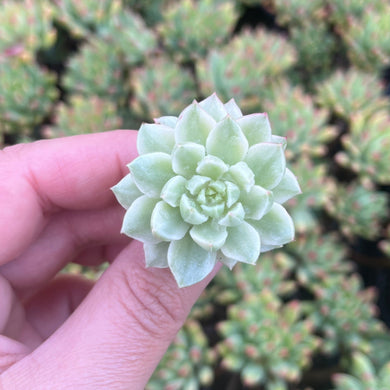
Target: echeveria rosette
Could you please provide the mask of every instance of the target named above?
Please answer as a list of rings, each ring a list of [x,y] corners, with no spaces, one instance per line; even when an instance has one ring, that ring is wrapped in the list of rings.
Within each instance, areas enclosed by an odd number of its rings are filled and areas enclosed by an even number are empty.
[[[167,116],[156,119],[154,124],[143,124],[139,130],[137,145],[139,156],[128,165],[130,172],[112,189],[120,204],[127,209],[121,232],[144,243],[146,267],[170,268],[179,286],[184,287],[197,283],[208,275],[219,261],[231,268],[238,262],[255,264],[261,252],[280,247],[292,240],[294,236],[294,228],[292,220],[281,204],[301,192],[298,183],[292,172],[286,167],[284,138],[272,134],[267,115],[263,113],[244,116],[233,99],[224,105],[215,93],[199,103],[195,101],[177,117]]]

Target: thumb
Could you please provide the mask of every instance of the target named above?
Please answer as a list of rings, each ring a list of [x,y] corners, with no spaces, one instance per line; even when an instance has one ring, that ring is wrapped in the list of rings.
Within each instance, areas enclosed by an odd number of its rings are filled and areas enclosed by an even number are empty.
[[[133,240],[122,252],[97,283],[90,293],[63,326],[30,355],[8,369],[1,377],[4,388],[21,389],[108,389],[124,389],[139,390],[143,389],[166,350],[185,320],[197,298],[210,280],[212,276],[195,285],[180,289],[168,269],[145,268],[142,244]]]

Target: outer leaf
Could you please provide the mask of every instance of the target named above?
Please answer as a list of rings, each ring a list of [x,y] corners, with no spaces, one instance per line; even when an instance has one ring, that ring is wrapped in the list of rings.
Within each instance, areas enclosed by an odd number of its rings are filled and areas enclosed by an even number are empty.
[[[200,175],[209,177],[215,180],[217,180],[228,170],[228,166],[219,158],[211,155],[207,155],[200,161],[197,167],[196,172]]]
[[[144,243],[145,262],[147,267],[167,268],[168,266],[167,254],[169,246],[169,242],[163,242],[156,244]]]
[[[153,235],[159,239],[165,241],[178,240],[184,237],[189,227],[189,225],[182,219],[179,208],[172,207],[164,201],[160,201],[160,202],[156,204],[151,217],[151,227]]]
[[[255,264],[260,254],[260,238],[258,233],[255,228],[246,222],[242,222],[240,225],[227,228],[228,236],[224,245],[221,250],[224,255],[230,258],[244,263]]]
[[[178,241],[172,241],[168,250],[168,264],[180,288],[192,285],[204,279],[213,269],[216,263],[216,252],[210,251],[206,251],[194,242],[191,237],[187,234],[184,238]]]
[[[218,251],[217,254],[217,260],[225,265],[226,265],[231,271],[236,264],[237,264],[237,260],[227,257],[220,251]]]
[[[135,200],[127,211],[124,218],[122,227],[121,232],[128,236],[143,242],[152,243],[157,243],[161,240],[159,240],[153,236],[150,225],[151,223],[151,217],[153,210],[155,206],[158,201],[157,199],[150,198],[144,195],[140,197]]]
[[[218,123],[208,136],[206,143],[206,147],[207,153],[218,157],[228,164],[234,164],[242,160],[246,154],[248,149],[248,142],[245,136],[235,121],[229,117]]]
[[[183,176],[189,178],[195,174],[198,163],[202,160],[205,155],[205,149],[202,145],[192,142],[188,142],[188,143],[176,145],[172,153],[172,167],[174,171],[178,174]]]
[[[174,116],[164,116],[154,119],[157,124],[159,124],[167,126],[173,128],[175,128],[176,124],[177,124],[178,118]]]
[[[162,189],[166,182],[175,175],[172,169],[171,155],[159,152],[141,155],[134,160],[128,166],[133,176],[133,178],[137,186],[142,192],[150,197],[159,198]]]
[[[240,126],[247,139],[250,146],[260,143],[265,142],[271,142],[271,138],[272,134],[271,128],[268,117],[267,113],[258,113],[254,114],[248,115],[242,117],[237,120],[238,125]]]
[[[258,220],[264,216],[270,209],[273,203],[273,199],[272,192],[267,190],[262,187],[256,185],[251,188],[250,192],[241,192],[240,200],[244,208],[246,218],[249,218]]]
[[[224,105],[215,93],[214,93],[199,103],[200,106],[210,115],[214,118],[217,122],[220,121],[227,116],[227,112]]]
[[[225,242],[227,235],[226,227],[217,224],[214,220],[210,220],[200,225],[195,225],[190,231],[190,235],[195,242],[204,249],[210,251],[215,251],[221,248]]]
[[[183,111],[175,128],[175,135],[176,143],[180,144],[188,142],[193,142],[204,145],[209,134],[216,124],[215,120],[205,111],[200,107],[198,103],[195,102]]]
[[[280,183],[273,189],[274,201],[278,203],[282,204],[291,198],[301,193],[302,192],[300,188],[299,184],[294,174],[287,168],[286,169],[285,174],[282,179]]]
[[[247,220],[258,232],[261,238],[262,245],[274,247],[279,247],[293,240],[294,238],[294,227],[292,219],[284,208],[284,207],[277,203],[274,203],[270,211],[260,220]]]
[[[120,205],[126,209],[128,209],[134,201],[134,200],[143,195],[136,185],[134,181],[131,173],[127,174],[121,181],[111,188],[116,198]]]
[[[255,176],[255,183],[258,185],[267,189],[273,189],[279,184],[285,174],[286,162],[282,145],[281,144],[265,143],[259,143],[249,148],[248,153],[245,160],[249,167],[253,172]]]
[[[161,152],[170,154],[175,144],[175,137],[174,130],[170,127],[164,125],[156,124],[151,124],[143,123],[138,132],[137,141],[137,150],[140,155],[148,153]]]
[[[232,99],[225,103],[225,108],[228,113],[233,119],[237,119],[243,116],[243,115],[240,108],[239,107],[236,103],[234,99]]]
[[[173,207],[179,206],[181,197],[186,191],[186,187],[187,181],[184,177],[180,176],[174,176],[166,183],[162,189],[160,197],[167,203]]]

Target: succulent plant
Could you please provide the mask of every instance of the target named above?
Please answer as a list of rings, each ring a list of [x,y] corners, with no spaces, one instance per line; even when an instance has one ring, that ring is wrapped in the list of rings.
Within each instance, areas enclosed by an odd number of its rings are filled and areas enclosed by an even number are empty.
[[[99,26],[112,18],[112,16],[121,10],[121,4],[120,0],[85,0],[81,1],[75,0],[54,0],[54,2],[58,8],[58,21],[67,27],[73,36],[80,38],[84,38],[90,34],[95,32]]]
[[[317,286],[323,284],[327,279],[332,279],[335,284],[339,282],[354,270],[352,263],[347,260],[346,246],[342,245],[335,234],[326,234],[310,233],[303,235],[298,235],[295,241],[286,246],[285,251],[290,263],[294,264],[295,276],[300,285],[311,291]]]
[[[306,156],[302,157],[291,163],[294,171],[300,179],[300,183],[302,190],[302,194],[287,201],[285,205],[287,209],[292,216],[297,233],[306,233],[319,230],[320,226],[319,220],[319,216],[330,194],[334,191],[335,183],[334,179],[327,173],[327,166],[323,163],[316,161]]]
[[[315,0],[311,1],[299,0],[274,0],[274,5],[277,17],[278,23],[284,26],[299,26],[307,22],[316,23],[323,20],[326,16],[326,0]]]
[[[271,89],[295,62],[296,54],[294,49],[283,36],[261,29],[254,31],[246,30],[233,38],[229,45],[210,53],[206,60],[198,62],[197,70],[202,92],[206,95],[215,91],[226,101],[232,95],[245,113],[262,109],[262,100],[268,96]]]
[[[347,71],[343,71],[339,70],[333,73],[331,77],[317,87],[317,103],[324,108],[348,121],[357,113],[363,114],[368,117],[378,110],[390,105],[389,101],[383,95],[383,86],[381,82],[375,74],[366,73],[356,69],[352,68]]]
[[[17,58],[10,58],[6,61],[0,62],[0,127],[6,132],[17,132],[20,136],[26,135],[32,131],[35,125],[41,122],[50,112],[54,103],[58,96],[58,92],[55,85],[56,79],[54,75],[32,63],[27,63]]]
[[[195,82],[191,73],[186,69],[181,67],[166,57],[160,56],[150,58],[145,65],[134,70],[131,75],[134,91],[134,96],[132,102],[133,109],[139,116],[150,119],[157,118],[166,114],[173,115],[178,112],[183,106],[183,104],[189,104],[196,92]]]
[[[374,303],[376,296],[376,291],[372,288],[363,289],[363,285],[360,277],[355,273],[341,281],[336,281],[333,279],[327,279],[320,285],[314,286],[313,291],[316,299],[308,304],[311,312],[309,317],[314,323],[316,328],[323,340],[322,351],[328,354],[342,353],[347,355],[353,351],[360,351],[366,353],[370,351],[370,343],[368,339],[384,329],[383,325],[376,317],[378,310]]]
[[[284,305],[281,300],[265,287],[261,292],[246,295],[243,301],[228,308],[228,320],[219,323],[217,328],[223,339],[217,346],[218,351],[222,358],[221,365],[228,370],[240,373],[243,382],[246,386],[263,385],[266,390],[275,389],[288,390],[288,383],[298,382],[303,370],[309,366],[311,357],[321,341],[313,334],[313,322],[302,318],[302,305],[297,301],[292,301]]]
[[[287,81],[283,81],[275,90],[272,94],[272,98],[264,102],[264,109],[270,113],[271,120],[275,123],[274,130],[282,136],[286,137],[288,145],[288,151],[285,152],[288,159],[301,159],[303,155],[315,157],[322,156],[327,152],[326,144],[333,140],[337,134],[336,128],[327,124],[328,120],[328,114],[326,110],[317,108],[311,96],[305,94],[301,87],[292,87]]]
[[[144,243],[146,266],[169,267],[173,273],[179,286],[184,287],[198,282],[211,272],[218,260],[232,268],[238,261],[254,264],[261,253],[279,247],[292,240],[294,235],[293,222],[281,204],[301,191],[294,175],[286,166],[283,137],[273,136],[266,113],[243,116],[233,99],[224,105],[214,93],[199,103],[195,101],[177,117],[160,117],[155,124],[143,124],[139,131],[137,146],[140,156],[128,165],[130,172],[112,189],[120,204],[127,209],[121,232]]]
[[[351,238],[355,235],[371,240],[375,240],[381,235],[382,225],[386,218],[388,199],[386,193],[366,188],[356,183],[353,183],[347,186],[338,185],[336,191],[328,199],[325,205],[326,210],[339,222],[341,231],[348,237]]]
[[[377,372],[377,371],[369,358],[361,353],[357,352],[353,354],[351,364],[350,373],[346,374],[335,374],[333,377],[333,381],[336,386],[334,390],[385,390],[388,388],[390,381],[390,361]]]
[[[26,61],[33,61],[36,51],[52,44],[56,35],[55,31],[52,26],[52,20],[54,16],[54,10],[52,6],[49,2],[44,0],[38,1],[24,0],[19,3],[9,0],[1,1],[0,8],[0,57],[21,57]]]
[[[125,60],[119,56],[113,47],[100,40],[97,39],[83,45],[79,53],[70,59],[67,65],[67,72],[64,77],[63,84],[70,94],[79,94],[85,96],[97,96],[101,98],[109,98],[122,106],[130,91],[130,82],[127,74]]]
[[[104,131],[116,129],[121,127],[122,122],[116,111],[116,108],[113,102],[101,99],[95,96],[87,98],[75,95],[70,98],[69,104],[62,102],[58,104],[55,111],[54,124],[45,129],[44,135],[49,138]]]
[[[294,262],[284,253],[280,251],[263,254],[261,260],[253,267],[247,264],[237,264],[233,270],[233,272],[229,272],[227,268],[221,269],[214,279],[212,284],[208,290],[209,297],[219,304],[226,305],[240,302],[245,295],[258,292],[260,288],[267,288],[273,293],[281,297],[291,294],[295,290],[296,286],[295,282],[289,278],[294,266]]]
[[[213,367],[216,360],[216,355],[213,349],[209,347],[207,339],[199,323],[194,320],[187,320],[183,327],[179,332],[160,363],[149,382],[146,386],[146,390],[196,390],[209,385],[213,382],[214,376],[214,372]]]
[[[169,4],[173,4],[175,0],[143,0],[142,2],[138,0],[122,0],[122,2],[125,6],[138,13],[139,13],[148,25],[153,26],[160,22],[162,22],[163,18],[163,11]]]
[[[367,118],[364,112],[353,115],[351,121],[350,132],[346,134],[342,137],[342,144],[345,150],[337,153],[335,157],[337,162],[341,165],[350,169],[357,174],[363,180],[373,183],[385,184],[390,184],[390,171],[388,168],[388,162],[390,159],[390,117],[387,110],[381,110]]]
[[[99,26],[97,30],[97,36],[101,39],[116,52],[118,56],[122,58],[126,65],[134,65],[139,63],[154,50],[157,44],[155,33],[148,29],[143,21],[139,16],[127,9],[123,9],[115,13],[104,23]]]
[[[361,19],[352,17],[348,19],[348,28],[341,34],[346,44],[349,58],[354,65],[362,70],[374,72],[380,71],[386,66],[390,65],[390,42],[385,32],[390,30],[390,19],[388,16],[390,12],[390,4],[386,3],[380,11],[367,6]]]
[[[163,22],[157,27],[164,43],[165,48],[180,62],[193,61],[206,56],[210,49],[223,43],[229,36],[233,30],[236,19],[236,15],[233,1],[207,0],[182,0],[166,7],[163,12]]]

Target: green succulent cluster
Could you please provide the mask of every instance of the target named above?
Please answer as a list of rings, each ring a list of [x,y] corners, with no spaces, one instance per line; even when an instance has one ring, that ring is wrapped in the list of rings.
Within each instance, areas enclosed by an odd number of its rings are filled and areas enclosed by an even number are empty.
[[[377,75],[363,72],[353,68],[346,71],[339,70],[333,73],[331,77],[322,83],[317,88],[317,95],[316,100],[319,105],[327,109],[330,113],[335,114],[349,122],[354,115],[359,114],[368,117],[377,111],[384,108],[389,107],[389,101],[383,95],[383,87]]]
[[[149,58],[146,65],[135,69],[132,75],[132,79],[134,90],[133,103],[134,111],[139,115],[143,117],[157,118],[164,115],[174,115],[182,109],[183,105],[189,105],[196,94],[196,86],[192,75],[189,69],[182,68],[165,56],[158,56]],[[180,74],[179,78],[176,76]]]
[[[50,112],[58,95],[58,91],[55,84],[56,80],[55,75],[43,69],[32,63],[16,58],[0,63],[0,127],[4,133],[13,133],[17,132],[20,138],[31,134],[35,125],[41,123]]]
[[[345,149],[339,152],[335,156],[337,163],[349,169],[358,175],[362,180],[366,180],[374,185],[377,183],[386,185],[390,183],[390,172],[388,168],[388,162],[390,158],[390,134],[389,130],[390,122],[390,117],[387,110],[381,110],[368,118],[363,114],[359,113],[352,117],[350,131],[342,137],[342,144]]]
[[[75,95],[71,97],[69,104],[63,103],[56,106],[54,124],[44,129],[44,135],[48,138],[55,138],[70,135],[83,134],[109,130],[121,127],[122,122],[121,118],[117,116],[115,106],[111,101],[105,100],[95,96],[88,98],[79,95]]]
[[[14,57],[23,58],[24,61],[31,61],[34,57],[35,51],[51,45],[56,37],[56,33],[52,26],[51,22],[54,15],[54,9],[50,3],[44,0],[35,2],[26,0],[17,3],[13,1],[5,0],[0,5],[0,59],[3,57]]]
[[[226,42],[229,35],[232,31],[236,20],[236,15],[233,1],[198,0],[200,1],[188,0],[183,0],[167,7],[163,12],[163,22],[158,26],[158,30],[163,40],[166,50],[169,52],[181,62],[193,60],[206,56],[210,49]]]
[[[150,380],[146,386],[146,390],[195,390],[201,387],[210,385],[214,379],[214,366],[216,362],[216,354],[214,350],[209,347],[207,338],[202,329],[201,325],[196,320],[188,320],[179,332],[162,360]]]
[[[367,189],[361,185],[354,184],[347,186],[339,186],[333,196],[329,197],[325,205],[326,210],[339,222],[341,231],[347,236],[351,238],[356,235],[370,240],[374,240],[380,237],[384,222],[386,218],[386,213],[388,201],[388,197],[386,193]]]
[[[287,257],[292,264],[295,272],[295,277],[299,284],[312,292],[319,286],[329,283],[330,279],[335,285],[340,282],[353,270],[353,265],[347,258],[346,247],[339,242],[334,234],[326,234],[310,233],[305,235],[299,235],[296,240],[286,247]]]
[[[341,34],[347,46],[348,57],[355,66],[365,71],[374,72],[380,71],[385,66],[390,65],[390,43],[384,32],[390,30],[390,21],[388,17],[390,10],[390,4],[383,2],[384,6],[379,9],[367,6],[361,18],[349,18],[348,29]],[[364,24],[364,29],[360,28]]]
[[[274,91],[271,99],[265,101],[264,106],[265,110],[270,113],[271,119],[275,124],[275,131],[282,136],[286,137],[288,145],[288,150],[285,155],[289,159],[300,159],[305,155],[313,157],[323,156],[327,151],[326,144],[332,141],[337,136],[337,131],[335,127],[328,124],[328,115],[327,111],[316,107],[312,97],[304,92],[300,87],[292,87],[287,81],[283,81]]]
[[[320,285],[313,286],[313,292],[316,300],[306,302],[305,311],[309,313],[309,318],[313,323],[322,340],[321,350],[326,353],[333,355],[343,351],[348,352],[355,351],[369,352],[371,347],[369,341],[372,336],[383,331],[383,325],[376,317],[378,310],[374,303],[376,296],[375,290],[371,288],[364,289],[360,278],[357,274],[353,274],[334,284],[334,280],[329,279]]]
[[[335,374],[333,377],[333,381],[336,387],[333,390],[364,390],[368,389],[373,390],[385,390],[388,388],[390,381],[390,362],[384,365],[380,370],[376,370],[369,357],[361,353],[356,352],[352,358],[350,374]]]
[[[240,373],[243,383],[248,386],[263,385],[265,389],[288,389],[288,384],[298,381],[302,374],[302,371],[310,365],[311,357],[320,344],[320,340],[313,334],[313,323],[309,320],[302,318],[302,307],[298,301],[292,301],[284,305],[280,299],[267,288],[263,288],[261,292],[246,295],[242,301],[228,308],[227,320],[218,324],[218,330],[224,339],[217,346],[222,359],[221,363],[224,368]]]
[[[197,69],[202,93],[206,95],[216,91],[222,99],[228,100],[232,95],[245,113],[260,109],[262,100],[268,95],[270,88],[274,86],[283,75],[295,63],[295,50],[283,36],[260,29],[254,31],[245,30],[233,38],[228,45],[214,51],[203,61],[199,62]]]

